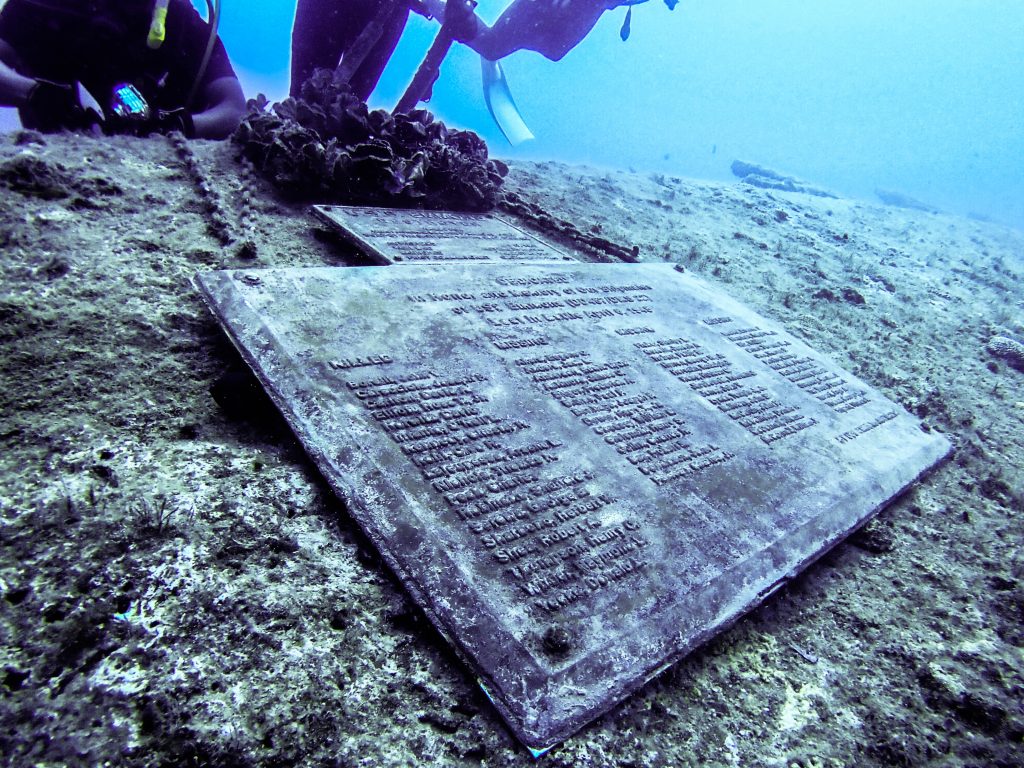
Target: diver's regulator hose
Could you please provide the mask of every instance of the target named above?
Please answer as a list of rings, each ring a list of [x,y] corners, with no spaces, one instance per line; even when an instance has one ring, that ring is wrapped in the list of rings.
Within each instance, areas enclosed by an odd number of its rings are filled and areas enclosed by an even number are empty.
[[[220,14],[220,0],[206,0],[208,11],[208,23],[210,30],[208,41],[203,56],[190,92],[184,105],[186,109],[190,110],[200,88],[216,43]],[[157,50],[162,46],[166,38],[166,24],[170,0],[155,0],[147,40],[147,46],[152,50]]]
[[[187,111],[191,109],[203,80],[216,43],[220,14],[221,4],[220,0],[206,0],[208,11],[208,21],[210,32],[208,41],[201,64],[197,71],[196,78],[185,104]],[[165,0],[157,0],[158,4]]]

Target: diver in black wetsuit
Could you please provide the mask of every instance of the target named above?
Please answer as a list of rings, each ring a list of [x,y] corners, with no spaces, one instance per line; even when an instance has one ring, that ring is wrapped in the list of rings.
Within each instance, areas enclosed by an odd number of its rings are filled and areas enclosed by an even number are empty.
[[[441,18],[453,29],[455,38],[493,62],[518,50],[533,50],[552,60],[559,60],[591,31],[603,13],[617,7],[642,3],[647,0],[515,0],[490,28],[474,14],[475,2],[469,0],[389,0],[298,0],[292,39],[291,94],[297,96],[302,83],[318,68],[334,69],[357,44],[358,39],[370,24],[376,25],[373,44],[351,76],[349,82],[355,94],[365,101],[375,86],[401,35],[411,10],[421,14]],[[679,0],[664,0],[671,10]]]
[[[473,15],[467,23],[466,31],[460,40],[489,60],[497,60],[519,50],[533,50],[554,61],[558,61],[583,40],[605,12],[623,6],[642,4],[648,0],[515,0],[489,28]],[[624,41],[628,35],[628,20],[621,33]],[[664,0],[671,10],[679,0]]]
[[[24,126],[45,131],[85,127],[102,114],[104,131],[142,134],[175,130],[201,138],[226,138],[237,126],[246,104],[241,88],[220,39],[211,40],[210,29],[187,0],[8,0],[0,13],[0,105],[17,106]],[[79,86],[94,100],[90,111]]]

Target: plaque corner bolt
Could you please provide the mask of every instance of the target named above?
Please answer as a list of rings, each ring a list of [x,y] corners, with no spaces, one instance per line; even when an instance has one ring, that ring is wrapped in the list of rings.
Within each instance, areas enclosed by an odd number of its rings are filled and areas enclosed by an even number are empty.
[[[555,624],[548,627],[543,634],[541,640],[544,651],[549,655],[553,657],[563,657],[569,653],[573,648],[574,644],[574,639],[571,632],[563,626]]]

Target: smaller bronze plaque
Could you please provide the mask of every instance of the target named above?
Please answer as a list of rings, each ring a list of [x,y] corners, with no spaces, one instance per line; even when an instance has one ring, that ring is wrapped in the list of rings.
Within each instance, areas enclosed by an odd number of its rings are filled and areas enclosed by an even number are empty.
[[[384,265],[401,264],[474,263],[545,263],[571,261],[569,256],[503,219],[491,214],[323,205],[315,205],[312,211],[347,240]]]

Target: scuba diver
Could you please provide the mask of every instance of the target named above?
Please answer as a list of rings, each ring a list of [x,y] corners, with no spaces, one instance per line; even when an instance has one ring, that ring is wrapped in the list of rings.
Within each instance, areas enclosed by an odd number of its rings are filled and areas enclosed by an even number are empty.
[[[628,37],[632,6],[647,0],[514,0],[490,28],[477,17],[473,0],[309,0],[298,0],[292,38],[291,95],[298,96],[300,87],[315,69],[344,67],[346,58],[359,59],[349,66],[348,81],[356,95],[364,101],[369,97],[398,42],[411,11],[439,19],[454,39],[467,45],[489,61],[495,61],[519,50],[533,50],[556,62],[585,38],[605,12],[621,6],[629,6],[621,34],[623,41]],[[671,11],[679,0],[664,0]]]
[[[189,137],[220,139],[232,134],[245,110],[244,94],[215,28],[220,3],[209,0],[210,24],[205,23],[188,0],[7,0],[0,10],[0,105],[17,107],[24,127],[48,132],[100,125],[105,132],[142,135],[179,130]]]
[[[553,61],[559,61],[588,35],[604,13],[622,6],[627,6],[625,20],[620,30],[620,37],[624,41],[629,37],[632,11],[632,6],[642,4],[648,0],[514,0],[490,28],[472,14],[467,18],[465,27],[458,39],[490,61],[496,61],[518,50],[533,50]],[[674,9],[679,0],[664,0],[670,11]]]

